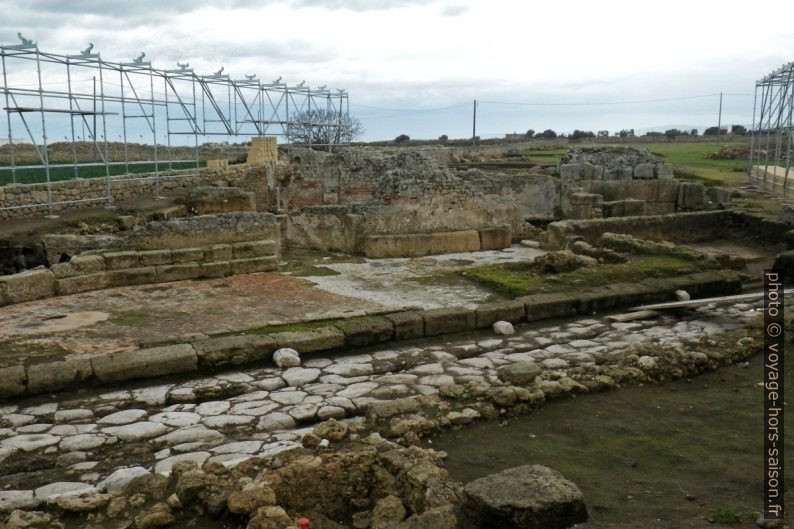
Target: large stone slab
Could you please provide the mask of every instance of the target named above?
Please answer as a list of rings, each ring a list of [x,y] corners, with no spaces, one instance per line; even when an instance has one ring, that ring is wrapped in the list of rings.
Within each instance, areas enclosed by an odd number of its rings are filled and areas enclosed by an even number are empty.
[[[335,327],[323,327],[308,331],[291,331],[271,334],[270,336],[275,340],[280,348],[290,348],[302,353],[327,350],[345,346],[345,336],[343,332]]]
[[[26,387],[26,373],[23,365],[18,365],[0,368],[0,398],[9,397],[24,394]]]
[[[408,311],[388,314],[383,316],[392,323],[394,330],[394,340],[405,340],[424,336],[424,321],[420,313]]]
[[[425,335],[430,336],[447,333],[462,332],[474,329],[476,322],[474,310],[462,308],[441,308],[422,311],[422,315],[425,323]]]
[[[562,529],[587,520],[588,514],[581,492],[574,483],[565,479],[559,472],[540,465],[527,465],[510,469],[472,481],[464,487],[464,501],[462,505],[465,512],[480,527],[498,527],[502,529]]]
[[[487,303],[479,305],[475,308],[476,327],[481,328],[489,327],[498,321],[502,321],[517,322],[523,320],[525,315],[525,308],[523,302],[516,300],[511,300],[507,301],[503,301]]]
[[[55,277],[51,271],[42,267],[14,274],[4,276],[0,276],[0,305],[12,304],[55,296],[56,290],[56,282]]]
[[[190,344],[173,345],[104,355],[91,358],[91,364],[95,375],[100,381],[105,382],[151,377],[184,372],[195,371],[198,365],[196,352]]]
[[[366,317],[347,320],[337,325],[345,334],[345,341],[346,345],[354,347],[360,347],[385,342],[391,340],[394,334],[394,328],[392,322],[388,319],[381,317]]]
[[[65,388],[74,382],[77,376],[77,370],[73,364],[63,361],[58,361],[39,364],[34,364],[27,367],[27,385],[29,393],[41,393],[51,391],[57,391]]]
[[[237,335],[212,338],[197,341],[192,343],[197,355],[199,367],[213,367],[227,365],[240,365],[269,358],[278,347],[276,340],[270,336],[264,335]]]
[[[517,298],[524,304],[526,311],[526,317],[527,321],[533,321],[550,318],[573,316],[577,314],[577,305],[578,299],[576,295],[572,294],[551,293],[549,294],[538,294]]]
[[[500,250],[511,246],[511,230],[509,225],[508,225],[479,229],[480,242],[481,250]]]
[[[480,250],[480,234],[475,230],[459,230],[461,231],[386,235],[369,235],[364,239],[363,248],[364,253],[367,257],[376,258],[403,257],[417,257],[427,255],[476,251]]]

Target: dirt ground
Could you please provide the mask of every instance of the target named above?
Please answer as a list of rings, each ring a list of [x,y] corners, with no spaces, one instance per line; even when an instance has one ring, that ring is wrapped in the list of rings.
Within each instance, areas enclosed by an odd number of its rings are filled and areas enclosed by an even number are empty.
[[[430,446],[449,453],[446,465],[456,479],[466,482],[506,468],[528,464],[542,464],[557,470],[581,487],[590,515],[590,521],[577,527],[593,529],[738,527],[752,529],[762,504],[762,393],[759,384],[763,373],[763,356],[754,356],[746,367],[733,366],[690,380],[681,380],[663,385],[627,388],[553,402],[532,414],[508,420],[508,424],[488,421],[434,437]],[[786,476],[787,504],[794,504],[794,477]],[[794,367],[788,362],[786,375],[790,380]],[[794,420],[794,412],[787,408],[787,422]],[[794,441],[790,429],[785,438]],[[794,457],[787,455],[789,467]]]

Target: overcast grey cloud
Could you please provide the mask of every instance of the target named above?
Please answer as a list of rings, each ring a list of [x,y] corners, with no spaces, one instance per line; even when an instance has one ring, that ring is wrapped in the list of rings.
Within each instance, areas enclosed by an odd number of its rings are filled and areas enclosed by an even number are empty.
[[[752,117],[753,81],[794,57],[794,31],[782,24],[771,24],[762,29],[750,23],[747,3],[670,0],[649,15],[643,4],[623,0],[534,3],[517,0],[234,0],[223,2],[208,0],[141,0],[134,2],[90,0],[0,0],[0,42],[15,43],[17,31],[37,41],[42,50],[59,53],[77,53],[92,41],[104,59],[126,61],[145,51],[155,66],[165,68],[187,60],[198,72],[209,73],[223,66],[232,77],[255,73],[264,80],[283,76],[287,81],[348,88],[352,110],[365,121],[369,139],[390,138],[405,132],[413,137],[464,136],[470,133],[472,99],[480,100],[479,129],[484,136],[534,128],[574,129],[662,128],[678,124],[702,127],[715,124],[720,91],[732,95],[724,97],[724,122],[748,123]],[[781,20],[792,20],[794,8],[791,1],[771,0],[763,8]],[[652,103],[634,102],[660,99],[678,100]]]

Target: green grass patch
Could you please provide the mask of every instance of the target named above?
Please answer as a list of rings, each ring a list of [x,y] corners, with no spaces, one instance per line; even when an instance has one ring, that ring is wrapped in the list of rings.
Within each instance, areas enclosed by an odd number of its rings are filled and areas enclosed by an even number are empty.
[[[601,264],[593,268],[583,268],[571,272],[558,274],[540,274],[531,265],[524,263],[513,263],[501,265],[493,265],[471,268],[458,273],[504,297],[509,298],[538,293],[547,293],[569,291],[576,291],[586,288],[602,286],[618,282],[634,282],[650,278],[663,278],[701,270],[702,266],[698,263],[679,257],[663,255],[636,255],[628,263]]]
[[[162,171],[196,168],[195,162],[182,162],[170,164],[166,161],[160,161],[157,166],[153,163],[126,165],[113,165],[109,167],[110,176],[117,176],[127,174],[151,173],[157,170]],[[106,176],[106,166],[99,166],[79,167],[76,174],[74,167],[51,167],[50,172],[50,181],[56,181],[70,180],[76,178],[101,178]],[[21,184],[42,183],[46,182],[46,171],[43,166],[27,169],[16,169],[16,183]],[[14,181],[9,162],[0,163],[0,185],[8,185]],[[206,167],[206,161],[199,161],[199,167]],[[81,163],[96,163],[86,161]],[[35,165],[29,163],[23,165]]]
[[[149,319],[149,315],[144,313],[129,312],[116,315],[109,319],[110,322],[116,325],[134,327],[139,327],[146,323]]]
[[[715,143],[643,143],[631,144],[635,147],[645,147],[655,154],[663,156],[667,162],[673,165],[676,172],[676,176],[686,180],[696,181],[709,185],[738,185],[746,181],[746,172],[749,160],[745,158],[730,160],[715,160],[707,158],[708,154],[720,151],[724,145],[744,145],[744,143]]]
[[[709,521],[716,523],[727,525],[736,525],[742,522],[742,517],[737,509],[729,508],[715,508],[709,512]]]

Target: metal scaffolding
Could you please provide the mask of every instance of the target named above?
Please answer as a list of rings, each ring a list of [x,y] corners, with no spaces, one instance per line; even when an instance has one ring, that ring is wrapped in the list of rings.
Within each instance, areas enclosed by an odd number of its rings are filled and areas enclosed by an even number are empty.
[[[794,108],[794,62],[790,62],[756,82],[752,134],[748,172],[749,182],[774,192],[781,192],[785,197],[790,189],[789,176],[792,169],[792,163],[794,143],[794,126],[792,119]]]
[[[113,203],[111,185],[117,180],[150,178],[155,180],[156,196],[160,195],[161,172],[188,167],[194,172],[199,169],[200,139],[223,137],[279,136],[289,141],[293,127],[335,129],[328,143],[307,146],[331,148],[346,141],[341,131],[349,112],[348,93],[344,90],[331,91],[324,86],[313,89],[304,82],[291,86],[279,79],[266,83],[249,74],[243,79],[232,79],[222,68],[210,75],[199,75],[186,63],[178,63],[175,69],[155,69],[143,53],[128,62],[111,62],[103,60],[92,44],[76,55],[60,55],[41,51],[36,43],[18,34],[21,44],[0,45],[0,67],[2,71],[2,92],[0,122],[5,122],[8,136],[0,144],[0,183],[25,183],[17,177],[26,171],[41,174],[47,189],[47,202],[12,208],[47,206],[52,216],[54,205],[81,202]],[[103,175],[107,183],[105,196],[54,203],[51,186],[54,179],[64,179],[64,171],[69,171],[68,179]],[[51,162],[52,137],[63,137],[64,143],[71,144],[70,161]],[[305,121],[314,110],[327,118],[322,122]],[[32,147],[35,161],[21,159],[22,149]],[[135,166],[146,166],[154,170],[146,175],[136,174]],[[135,139],[137,152],[132,156],[130,141]],[[82,148],[90,145],[90,161]],[[18,143],[23,135],[26,146]]]

